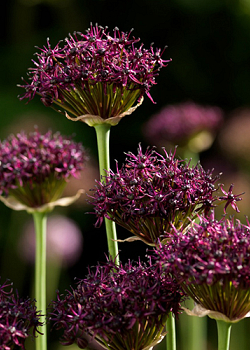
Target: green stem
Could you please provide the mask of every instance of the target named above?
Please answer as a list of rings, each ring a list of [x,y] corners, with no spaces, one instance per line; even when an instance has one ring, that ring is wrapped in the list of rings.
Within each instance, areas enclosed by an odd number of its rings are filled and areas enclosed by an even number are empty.
[[[231,329],[232,325],[231,323],[220,320],[216,320],[217,324],[218,336],[218,350],[229,350],[230,338]]]
[[[36,339],[36,350],[47,350],[47,341],[46,318],[47,305],[46,302],[46,232],[47,214],[38,212],[34,212],[33,217],[35,226],[36,240],[36,247],[35,270],[35,295],[37,310],[42,312],[41,322],[44,322],[44,326],[42,327],[41,331],[44,335],[38,335]]]
[[[100,178],[107,175],[106,170],[110,170],[110,164],[109,147],[110,131],[111,125],[105,124],[100,124],[94,126],[96,133],[98,150],[99,164]],[[119,263],[118,250],[117,238],[116,231],[116,227],[115,223],[111,220],[105,218],[106,233],[107,237],[108,248],[110,256],[114,259],[116,258],[116,263]]]
[[[186,348],[194,350],[198,350],[206,348],[207,328],[207,317],[201,317],[203,318],[195,317],[191,317],[183,313],[180,318],[180,325],[183,331],[182,333],[187,332],[187,337],[185,337],[185,342],[183,348]],[[184,158],[191,159],[190,166],[196,166],[200,159],[198,153],[190,150],[189,147],[185,147],[183,154]],[[185,302],[185,306],[191,310],[193,309],[194,303],[192,299],[190,299]],[[184,339],[182,335],[180,339]]]
[[[207,317],[197,317],[189,316],[184,313],[180,315],[179,323],[180,331],[180,338],[183,342],[182,349],[190,349],[195,350],[206,349],[207,345]],[[194,308],[194,303],[191,298],[185,301],[185,307],[191,310]]]
[[[166,322],[166,328],[167,332],[166,339],[167,350],[176,350],[176,334],[175,323],[175,319],[171,312]]]

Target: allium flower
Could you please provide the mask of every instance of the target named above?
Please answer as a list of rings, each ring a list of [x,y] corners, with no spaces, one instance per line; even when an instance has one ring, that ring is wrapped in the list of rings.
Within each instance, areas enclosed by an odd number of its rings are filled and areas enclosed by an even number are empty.
[[[142,44],[138,44],[140,40],[131,36],[132,29],[129,33],[120,32],[118,28],[114,29],[112,34],[107,31],[107,27],[96,26],[91,25],[85,34],[78,32],[69,35],[65,40],[60,42],[53,48],[47,38],[47,44],[36,53],[37,61],[33,61],[35,67],[30,69],[28,76],[30,81],[21,86],[27,91],[20,99],[26,99],[31,100],[37,93],[45,106],[50,106],[62,113],[66,111],[66,115],[74,120],[81,120],[92,126],[105,122],[115,126],[125,114],[131,114],[136,101],[142,102],[144,93],[153,101],[150,92],[152,85],[156,84],[155,79],[160,69],[166,66],[172,60],[165,60],[161,58],[164,50],[151,48],[145,49]]]
[[[215,193],[219,189],[214,186],[219,176],[214,176],[212,171],[205,171],[199,163],[195,166],[191,166],[189,162],[175,158],[175,153],[170,152],[169,154],[164,150],[165,156],[159,154],[153,149],[148,148],[144,154],[141,147],[139,145],[138,154],[127,153],[127,158],[125,163],[119,170],[117,165],[116,173],[110,170],[105,178],[105,182],[98,182],[90,203],[94,204],[94,212],[98,218],[95,226],[100,226],[105,218],[111,219],[128,230],[148,244],[154,244],[168,233],[172,232],[172,226],[185,229],[190,223],[190,219],[194,219],[198,213],[204,212],[208,213],[211,208],[215,206],[215,202],[224,201],[226,205],[231,204],[237,211],[236,201],[240,200],[239,196],[236,196],[231,193],[232,188],[230,186],[230,194],[223,190],[224,196],[216,196]]]
[[[170,312],[177,316],[180,309],[180,305],[183,295],[178,288],[175,280],[168,274],[162,271],[159,264],[155,265],[151,263],[130,263],[120,266],[109,260],[106,264],[100,265],[90,270],[86,278],[80,281],[75,289],[67,292],[66,296],[58,295],[57,300],[52,303],[49,316],[57,329],[63,329],[63,342],[66,346],[76,341],[80,348],[88,347],[88,339],[94,339],[105,348],[115,350],[132,349],[137,350],[150,348],[162,340],[164,335],[165,322]]]
[[[169,144],[177,144],[182,147],[190,147],[192,151],[199,152],[209,147],[214,139],[214,134],[222,124],[223,118],[223,112],[219,107],[211,106],[203,106],[190,101],[174,105],[169,105],[165,107],[158,113],[151,117],[144,127],[144,132],[146,137],[153,144],[158,144],[162,146],[165,146]]]
[[[51,130],[44,134],[40,134],[36,128],[35,131],[27,135],[23,132],[16,135],[11,135],[5,140],[0,143],[0,157],[1,161],[0,168],[0,189],[1,199],[6,205],[13,206],[17,209],[34,208],[35,210],[49,208],[51,203],[63,205],[69,204],[73,199],[67,198],[63,203],[62,199],[57,199],[60,197],[67,182],[71,176],[77,177],[87,159],[86,152],[81,144],[73,142],[70,138],[61,136],[59,133],[52,134]]]
[[[250,230],[249,221],[245,226],[238,220],[223,218],[219,221],[214,218],[213,212],[208,218],[200,217],[200,224],[193,223],[185,233],[177,230],[173,233],[171,241],[167,244],[159,247],[155,250],[159,259],[170,272],[174,275],[181,285],[184,291],[198,304],[192,313],[201,316],[208,314],[210,317],[228,322],[236,322],[245,317],[250,311],[250,254],[249,250]]]
[[[12,290],[8,291],[6,289],[11,285],[5,282],[4,284],[0,286],[0,348],[3,350],[10,350],[18,348],[25,349],[25,342],[27,338],[31,336],[35,337],[36,333],[40,333],[37,328],[43,325],[39,320],[39,314],[36,310],[35,301],[31,301],[30,299],[20,299],[18,295],[16,296],[12,294]]]

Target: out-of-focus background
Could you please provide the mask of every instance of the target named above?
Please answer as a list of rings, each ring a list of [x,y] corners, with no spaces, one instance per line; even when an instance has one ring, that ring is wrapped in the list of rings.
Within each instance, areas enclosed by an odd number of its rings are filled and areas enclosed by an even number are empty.
[[[0,40],[0,135],[1,141],[10,134],[24,130],[28,132],[33,130],[34,125],[38,125],[41,131],[54,130],[66,135],[74,134],[74,139],[82,143],[89,151],[91,159],[78,183],[74,181],[68,188],[67,194],[73,194],[81,186],[87,191],[95,186],[95,178],[98,178],[95,130],[80,122],[72,122],[42,104],[37,97],[27,105],[16,97],[24,92],[17,86],[26,75],[27,69],[33,65],[31,61],[36,48],[45,45],[48,36],[53,46],[73,31],[85,31],[91,22],[106,26],[111,30],[116,26],[124,32],[134,28],[133,36],[140,37],[146,48],[153,42],[156,47],[169,46],[162,57],[174,59],[167,68],[162,69],[151,92],[156,105],[146,97],[141,107],[121,121],[119,125],[111,129],[111,168],[116,158],[121,165],[127,151],[136,152],[139,141],[144,148],[148,145],[165,146],[168,151],[177,141],[180,146],[177,150],[181,156],[193,155],[193,159],[200,159],[205,169],[215,168],[214,174],[222,172],[221,181],[228,187],[233,181],[236,193],[245,192],[244,199],[239,205],[241,213],[236,216],[244,221],[249,212],[250,196],[250,49],[250,0],[125,0],[9,0],[1,3]],[[58,259],[49,260],[48,274],[50,289],[49,298],[53,298],[55,289],[59,287],[62,291],[74,282],[74,277],[83,277],[87,266],[104,260],[107,249],[104,227],[98,229],[94,228],[95,216],[85,213],[91,211],[85,197],[66,209],[56,208],[49,218],[51,235],[59,230],[59,243],[56,234],[49,247],[58,250]],[[0,272],[2,284],[6,278],[11,279],[21,295],[32,294],[33,261],[32,256],[32,220],[26,212],[14,212],[0,203]],[[184,126],[185,131],[190,127],[190,134],[182,135],[177,124],[172,131],[176,138],[169,136],[167,130],[178,123],[176,116],[185,115],[186,111],[178,112],[179,105],[187,103],[204,108],[216,107],[220,114],[220,121],[212,131],[206,124],[195,130],[201,111],[197,112],[197,120],[190,126]],[[150,120],[161,112],[164,124],[165,110],[171,104],[170,119],[165,121],[166,135],[149,134],[147,130]],[[147,247],[140,242],[119,244],[122,260],[145,255]],[[239,329],[246,328],[245,335],[250,329],[250,324],[245,320],[233,328],[231,349],[238,349],[237,336]],[[209,321],[208,349],[216,349],[216,329],[214,321]],[[118,227],[118,238],[125,238],[131,235]],[[57,335],[51,334],[52,349],[56,349]],[[68,246],[68,232],[70,232],[71,251],[64,251]],[[243,340],[241,350],[249,349],[249,345]],[[190,113],[185,120],[191,121],[196,112]],[[56,257],[54,250],[50,256]],[[205,120],[210,118],[205,113]]]

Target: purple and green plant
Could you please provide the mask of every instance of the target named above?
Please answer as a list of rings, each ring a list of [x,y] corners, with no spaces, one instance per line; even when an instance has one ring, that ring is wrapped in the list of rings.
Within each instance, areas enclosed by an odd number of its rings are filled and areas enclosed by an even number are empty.
[[[127,153],[124,164],[119,168],[118,164],[115,172],[107,169],[105,181],[98,181],[89,202],[93,205],[95,214],[97,218],[96,227],[100,226],[105,218],[112,220],[132,233],[139,239],[149,245],[158,244],[159,240],[168,240],[173,230],[178,229],[186,230],[195,218],[202,213],[208,214],[212,208],[221,203],[225,204],[225,211],[229,204],[238,212],[237,201],[241,200],[240,195],[234,195],[232,191],[234,185],[231,185],[228,192],[224,190],[223,185],[215,185],[221,174],[214,175],[212,170],[205,171],[200,163],[191,166],[190,161],[175,158],[175,151],[167,153],[164,148],[164,155],[157,152],[155,148],[147,148],[144,153],[140,144],[137,154]]]
[[[71,138],[62,136],[58,132],[54,134],[50,131],[42,135],[36,128],[35,131],[27,135],[23,132],[16,135],[11,135],[5,140],[0,143],[1,172],[0,173],[0,200],[9,207],[15,210],[25,210],[33,216],[35,226],[36,238],[35,277],[35,297],[37,301],[37,308],[42,311],[41,322],[45,322],[47,306],[46,299],[46,231],[47,217],[48,213],[52,211],[55,206],[67,206],[77,200],[83,191],[79,190],[75,196],[61,198],[62,192],[71,176],[78,176],[88,158],[87,153],[82,145],[73,141]],[[36,338],[36,350],[46,350],[47,346],[46,326],[43,326],[43,335]]]
[[[55,202],[60,198],[65,187],[70,177],[79,177],[80,172],[83,168],[83,164],[88,158],[87,152],[80,143],[74,142],[71,137],[62,136],[59,132],[53,134],[50,130],[42,135],[35,126],[35,131],[27,135],[25,132],[21,132],[16,135],[11,135],[6,139],[0,142],[1,171],[0,172],[0,194],[3,200],[11,200],[12,205],[15,201],[28,208],[40,208],[39,211],[46,210],[46,204]]]
[[[98,181],[90,202],[94,207],[94,213],[97,217],[96,227],[100,226],[104,219],[112,220],[132,233],[134,237],[127,238],[128,242],[139,239],[150,245],[158,244],[159,240],[166,241],[170,238],[165,234],[171,235],[172,227],[186,229],[200,213],[207,213],[215,206],[220,203],[224,203],[225,211],[229,204],[238,212],[237,201],[241,200],[240,196],[232,193],[233,186],[231,185],[227,193],[221,184],[215,187],[220,175],[213,176],[213,171],[205,171],[200,163],[191,166],[191,161],[182,160],[175,157],[175,151],[168,153],[164,150],[164,155],[160,154],[153,148],[148,148],[143,152],[140,144],[137,154],[127,153],[125,162],[119,170],[117,162],[116,172],[107,169],[105,181]],[[176,349],[174,337],[167,337],[167,349]],[[174,319],[168,318],[167,329],[174,331]],[[196,336],[195,344],[199,344]]]
[[[132,113],[142,102],[145,93],[153,103],[150,91],[151,87],[156,84],[155,79],[162,67],[166,67],[171,60],[163,60],[162,56],[165,49],[154,49],[152,44],[147,50],[139,39],[131,36],[132,30],[127,33],[115,28],[112,33],[105,27],[91,24],[86,33],[76,32],[69,34],[67,38],[61,41],[53,48],[48,38],[47,44],[36,53],[37,60],[33,60],[34,67],[29,69],[27,81],[23,79],[24,83],[20,86],[26,90],[25,95],[19,96],[21,100],[26,99],[30,102],[37,94],[45,106],[50,106],[74,121],[80,120],[95,128],[97,139],[99,161],[100,177],[105,176],[105,170],[110,168],[109,142],[110,138],[110,129],[112,125],[116,125],[124,116]],[[118,250],[116,230],[113,222],[106,219],[106,229],[109,252],[113,258],[118,257]]]
[[[106,349],[119,350],[133,349],[138,350],[148,349],[159,343],[165,336],[165,323],[171,312],[177,317],[180,311],[180,303],[185,298],[174,278],[165,270],[163,271],[160,265],[151,263],[151,258],[146,263],[140,262],[129,262],[123,265],[110,260],[93,268],[89,268],[87,276],[78,282],[76,287],[67,291],[65,296],[58,293],[57,300],[52,302],[48,315],[56,329],[63,330],[62,343],[66,345],[77,343],[78,347],[83,348],[93,345],[93,340]]]
[[[92,200],[97,218],[96,227],[105,222],[109,253],[112,259],[104,266],[99,265],[93,273],[89,271],[88,277],[79,283],[76,289],[69,291],[65,298],[58,295],[58,300],[53,303],[54,311],[50,318],[56,322],[56,327],[64,327],[64,337],[68,345],[76,340],[79,347],[84,348],[93,336],[103,345],[117,349],[129,348],[146,349],[154,345],[162,338],[161,334],[166,318],[168,323],[167,350],[176,349],[175,340],[174,319],[171,314],[176,310],[160,305],[161,297],[154,299],[164,282],[151,262],[147,268],[140,262],[134,268],[131,263],[119,266],[118,246],[115,226],[116,222],[130,231],[139,239],[150,245],[168,246],[177,232],[187,233],[195,227],[194,220],[203,215],[208,215],[217,204],[225,203],[224,211],[230,205],[238,212],[237,202],[242,198],[232,193],[233,185],[226,192],[222,185],[216,185],[219,175],[214,176],[212,171],[205,171],[199,163],[192,165],[191,161],[175,158],[175,152],[160,154],[148,148],[144,154],[140,146],[137,155],[128,152],[126,161],[120,170],[117,165],[115,173],[110,168],[109,142],[111,126],[117,125],[123,117],[132,113],[142,103],[145,93],[154,104],[150,91],[161,68],[166,67],[170,61],[162,58],[165,49],[144,48],[140,40],[132,36],[132,31],[125,33],[116,28],[111,32],[106,28],[91,24],[86,33],[75,32],[53,46],[47,38],[47,44],[38,50],[33,68],[29,69],[27,78],[20,87],[25,89],[25,93],[19,99],[30,102],[37,94],[45,106],[50,107],[74,121],[82,121],[96,130],[100,176]],[[46,307],[44,296],[47,287],[44,283],[40,284],[45,275],[45,250],[46,214],[57,205],[67,205],[78,197],[64,199],[60,197],[68,177],[79,171],[71,161],[76,155],[69,154],[70,161],[59,162],[49,175],[40,181],[37,172],[41,167],[42,173],[53,164],[53,160],[44,168],[37,162],[37,158],[33,153],[37,147],[32,146],[32,151],[25,155],[21,152],[5,163],[1,163],[1,200],[7,205],[18,210],[24,209],[33,214],[37,236],[37,249],[36,276],[41,276],[36,289],[42,292],[38,296],[42,312]],[[130,290],[130,268],[134,272],[136,280],[131,279],[138,288],[138,279],[148,287],[151,294],[144,298],[147,312],[140,316],[144,304],[137,306],[137,299],[133,301],[134,309],[126,303],[132,300],[126,295],[136,289]],[[228,348],[222,340],[222,333],[229,339],[229,329],[221,330],[227,323],[217,320],[219,335],[219,350],[224,350]],[[117,317],[118,308],[125,305],[131,310],[130,319],[126,321],[122,317],[122,313]],[[44,337],[38,337],[37,350],[46,350],[46,333]],[[151,276],[156,271],[159,282],[151,285],[145,276],[150,276],[153,281],[156,276]],[[159,316],[161,329],[153,316],[159,311],[165,312],[165,316]],[[6,157],[5,152],[13,142],[9,140],[1,150]],[[113,285],[126,276],[122,286]],[[150,314],[156,304],[159,309],[154,315]],[[99,306],[104,301],[101,320]],[[99,323],[93,323],[92,311],[97,319]],[[110,306],[116,308],[116,314],[111,313]],[[70,164],[72,173],[67,173]],[[143,284],[140,289],[140,293],[145,289]],[[60,151],[68,147],[60,146]],[[27,164],[31,165],[31,173]],[[52,155],[55,150],[52,146]]]
[[[31,100],[35,95],[39,95],[45,106],[51,106],[61,113],[69,113],[70,117],[88,122],[88,115],[95,116],[112,125],[112,120],[128,111],[136,102],[140,102],[145,94],[153,101],[150,92],[151,87],[156,84],[155,79],[161,68],[167,66],[171,60],[162,60],[163,49],[154,49],[152,44],[148,50],[140,42],[140,38],[131,37],[132,30],[128,33],[122,32],[116,27],[111,34],[107,28],[91,24],[86,33],[76,32],[59,42],[53,49],[48,39],[47,44],[36,53],[37,61],[33,60],[34,68],[30,68],[28,74],[29,82],[25,81],[22,86],[27,91],[19,98]]]
[[[155,250],[157,258],[161,265],[174,276],[179,283],[183,290],[188,295],[195,301],[196,305],[192,311],[186,310],[189,315],[198,316],[208,316],[216,320],[218,328],[218,350],[229,350],[230,332],[233,323],[237,322],[250,315],[250,255],[249,251],[250,229],[250,225],[248,221],[246,225],[235,219],[224,216],[221,220],[216,220],[213,213],[209,216],[199,216],[200,223],[193,223],[185,232],[174,228],[171,236],[171,240],[165,245],[159,245]]]

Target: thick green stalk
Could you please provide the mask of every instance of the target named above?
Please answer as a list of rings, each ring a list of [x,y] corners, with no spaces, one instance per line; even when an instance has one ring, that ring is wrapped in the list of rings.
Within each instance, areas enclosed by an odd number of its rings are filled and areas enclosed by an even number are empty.
[[[38,212],[34,212],[33,217],[35,226],[36,240],[36,247],[35,270],[35,295],[37,310],[41,312],[42,316],[40,321],[44,322],[44,326],[40,329],[43,335],[39,335],[36,339],[36,350],[47,350],[47,342],[46,319],[46,311],[47,307],[46,300],[46,232],[47,214]]]
[[[207,317],[196,317],[190,316],[184,313],[180,315],[179,323],[180,337],[182,342],[181,349],[204,350],[207,348]],[[194,303],[191,298],[185,301],[185,307],[191,310],[194,308]]]
[[[166,339],[167,350],[176,350],[176,334],[175,323],[175,319],[171,312],[166,322],[166,328],[167,332]]]
[[[207,343],[206,339],[207,337],[207,321],[206,317],[201,317],[203,318],[189,316],[189,319],[187,325],[187,329],[189,329],[189,335],[187,338],[189,342],[190,349],[195,350],[206,349]]]
[[[230,340],[230,336],[232,324],[231,323],[220,320],[216,320],[217,324],[218,336],[218,350],[229,350]]]
[[[100,177],[107,175],[105,171],[110,169],[109,141],[110,137],[110,131],[111,125],[107,124],[100,124],[94,126],[96,133],[98,150],[99,164]],[[116,262],[119,263],[118,251],[118,247],[116,231],[116,227],[115,223],[111,220],[105,219],[106,233],[109,253],[112,258],[116,258]]]
[[[185,341],[183,348],[195,350],[206,349],[207,327],[207,317],[198,318],[200,317],[191,317],[187,315],[183,314],[180,318],[181,335],[181,339],[184,339],[184,332],[186,332]],[[187,146],[184,151],[183,155],[187,160],[191,159],[190,166],[196,166],[200,158],[198,153],[191,151]],[[190,299],[185,302],[185,307],[186,307],[192,310],[194,306],[194,303],[192,299]]]

